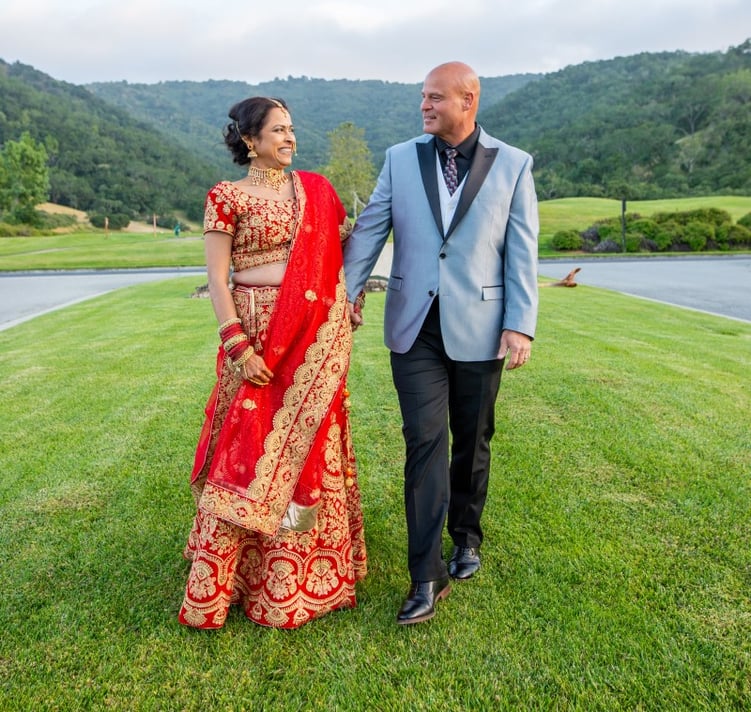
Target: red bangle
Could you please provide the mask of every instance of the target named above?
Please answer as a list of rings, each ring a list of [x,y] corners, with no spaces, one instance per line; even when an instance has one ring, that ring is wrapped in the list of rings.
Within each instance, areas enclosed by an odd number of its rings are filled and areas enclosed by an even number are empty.
[[[223,343],[233,336],[238,335],[244,333],[244,331],[241,324],[237,323],[234,323],[226,327],[225,327],[219,331],[219,335],[220,339]]]

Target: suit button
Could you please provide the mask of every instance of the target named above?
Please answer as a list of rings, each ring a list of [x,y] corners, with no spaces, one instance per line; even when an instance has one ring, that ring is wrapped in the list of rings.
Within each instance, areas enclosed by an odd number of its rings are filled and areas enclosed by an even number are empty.
[[[435,296],[435,292],[432,290],[431,289],[428,293],[430,297],[431,297]]]
[[[446,253],[443,252],[439,254],[440,259],[445,259],[446,257]]]

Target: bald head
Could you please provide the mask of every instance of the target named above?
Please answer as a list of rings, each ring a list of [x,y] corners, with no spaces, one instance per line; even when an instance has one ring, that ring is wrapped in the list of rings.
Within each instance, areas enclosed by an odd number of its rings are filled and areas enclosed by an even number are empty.
[[[475,120],[479,106],[480,82],[474,70],[466,64],[459,62],[449,62],[437,66],[428,73],[423,85],[421,109],[423,116],[424,131],[439,136],[452,145],[457,145],[473,132],[475,125]]]
[[[474,70],[467,64],[456,61],[440,64],[429,72],[428,76],[434,75],[443,77],[447,81],[453,83],[461,91],[473,94],[474,97],[475,111],[479,103],[480,87],[480,81],[478,76]]]

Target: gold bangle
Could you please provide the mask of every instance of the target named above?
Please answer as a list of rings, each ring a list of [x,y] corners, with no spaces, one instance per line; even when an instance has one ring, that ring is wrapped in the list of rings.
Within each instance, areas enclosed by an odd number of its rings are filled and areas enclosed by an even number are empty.
[[[249,346],[238,359],[233,362],[233,365],[238,373],[242,366],[249,360],[251,356],[255,354],[253,347]]]
[[[225,351],[229,351],[235,346],[243,341],[248,341],[247,335],[243,333],[231,337],[224,342],[222,344],[225,350]]]
[[[221,336],[221,331],[227,327],[233,324],[242,324],[241,318],[235,317],[227,320],[222,323],[218,326],[218,332]]]

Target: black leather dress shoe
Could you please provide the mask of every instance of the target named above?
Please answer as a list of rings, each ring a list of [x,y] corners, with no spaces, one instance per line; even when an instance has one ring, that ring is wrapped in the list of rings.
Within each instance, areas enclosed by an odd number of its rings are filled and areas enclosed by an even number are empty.
[[[455,579],[465,580],[470,578],[479,570],[481,562],[478,548],[454,546],[452,554],[448,564],[448,572],[451,577]]]
[[[450,585],[448,577],[433,581],[413,582],[411,586],[407,597],[401,607],[397,616],[397,623],[402,625],[416,624],[431,619],[435,614],[435,606],[436,602],[448,596],[450,592]]]

